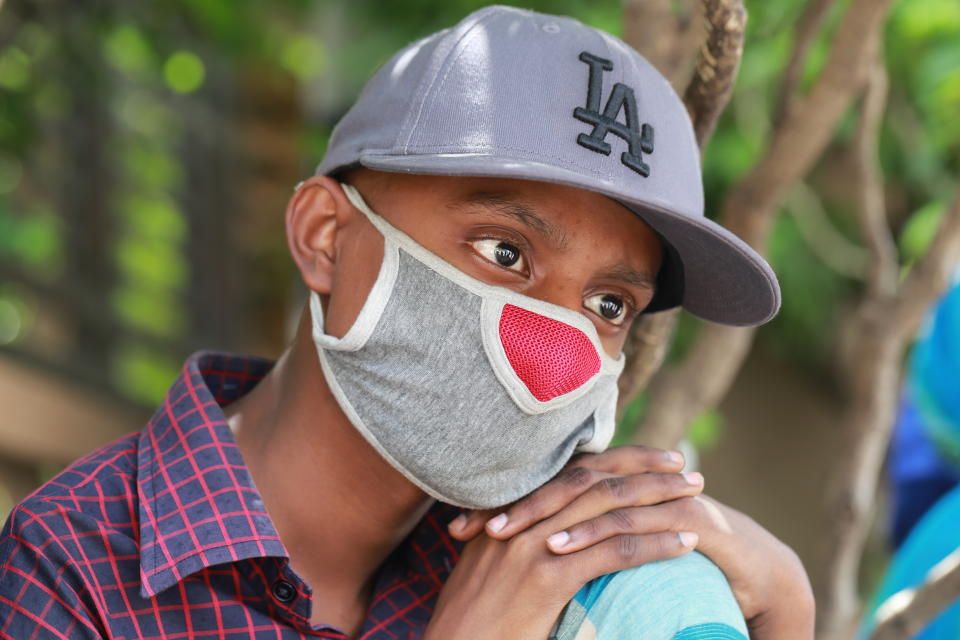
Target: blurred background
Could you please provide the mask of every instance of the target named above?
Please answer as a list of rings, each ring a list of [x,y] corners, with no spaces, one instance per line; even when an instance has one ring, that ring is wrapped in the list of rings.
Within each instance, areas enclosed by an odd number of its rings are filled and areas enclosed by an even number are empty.
[[[285,246],[282,218],[293,185],[313,172],[332,128],[374,69],[405,43],[453,23],[486,3],[478,0],[270,0],[171,0],[147,3],[124,0],[6,0],[0,11],[0,514],[71,460],[120,435],[141,428],[192,351],[215,349],[274,357],[284,348],[289,319],[304,299]],[[839,122],[819,160],[777,208],[766,251],[781,280],[784,307],[777,318],[760,330],[742,371],[720,405],[697,416],[688,435],[700,452],[708,492],[751,515],[796,549],[816,574],[815,547],[828,467],[843,447],[838,434],[844,400],[842,355],[864,278],[865,251],[856,227],[857,194],[849,177],[856,116],[852,109]],[[903,270],[926,252],[949,205],[960,164],[960,4],[955,0],[900,0],[891,6],[882,32],[889,93],[878,141],[887,216]],[[778,121],[779,91],[806,1],[750,2],[742,61],[734,92],[703,157],[709,214],[714,216],[728,189],[758,161]],[[624,36],[625,6],[621,0],[528,0],[517,5],[572,17]],[[848,2],[825,3],[822,31],[812,41],[798,79],[801,91],[820,74]],[[866,584],[875,584],[886,563],[882,530],[865,565]],[[672,358],[679,357],[697,329],[682,317]]]

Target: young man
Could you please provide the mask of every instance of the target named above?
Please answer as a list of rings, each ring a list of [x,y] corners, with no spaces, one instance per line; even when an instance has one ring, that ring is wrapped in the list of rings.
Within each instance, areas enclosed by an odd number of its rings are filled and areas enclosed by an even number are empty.
[[[612,435],[621,349],[636,314],[682,305],[705,319],[734,324],[762,323],[776,312],[780,293],[767,264],[741,242],[703,217],[697,151],[684,109],[663,78],[623,43],[573,20],[492,6],[401,51],[377,73],[337,129],[317,174],[298,187],[286,209],[289,249],[311,294],[292,344],[276,363],[206,352],[192,356],[147,428],[77,462],[13,510],[0,542],[0,633],[3,637],[128,638],[510,638],[743,638],[745,616],[755,638],[811,638],[813,613],[809,585],[795,555],[749,519],[701,496],[700,474],[683,474],[680,454],[636,447],[605,449]],[[682,555],[696,547],[718,564],[726,578],[699,554]]]

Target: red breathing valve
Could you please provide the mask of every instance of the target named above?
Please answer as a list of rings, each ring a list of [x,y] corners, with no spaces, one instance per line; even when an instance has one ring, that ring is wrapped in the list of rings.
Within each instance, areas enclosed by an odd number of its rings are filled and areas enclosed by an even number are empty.
[[[507,303],[501,312],[499,334],[507,358],[516,374],[538,401],[545,402],[578,389],[600,371],[601,361],[594,345],[584,332],[577,328],[565,323]]]

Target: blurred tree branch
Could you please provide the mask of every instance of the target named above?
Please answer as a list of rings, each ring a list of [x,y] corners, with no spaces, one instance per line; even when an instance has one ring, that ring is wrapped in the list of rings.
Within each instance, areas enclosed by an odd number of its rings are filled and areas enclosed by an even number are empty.
[[[890,597],[878,610],[878,623],[869,640],[907,640],[914,637],[921,631],[940,613],[960,596],[960,548],[945,558],[931,569],[925,582],[917,588],[901,591]]]
[[[820,32],[825,18],[830,9],[834,4],[834,0],[812,0],[806,7],[796,28],[793,48],[778,93],[778,100],[773,119],[774,125],[778,126],[784,119],[788,111],[796,104],[799,80],[805,65],[810,47]]]
[[[843,19],[826,63],[809,94],[786,113],[782,122],[773,131],[770,143],[760,160],[730,191],[721,210],[721,221],[758,251],[763,251],[773,218],[791,187],[806,174],[829,142],[839,120],[862,86],[870,68],[871,52],[870,41],[881,29],[891,0],[854,0]],[[659,374],[652,382],[648,410],[635,440],[649,445],[672,447],[683,435],[690,422],[704,410],[715,405],[727,391],[751,345],[754,329],[705,324],[683,362]]]
[[[891,434],[899,392],[901,363],[905,352],[925,313],[947,286],[949,274],[960,249],[960,190],[943,220],[932,246],[898,288],[897,281],[899,270],[896,247],[887,220],[881,171],[877,155],[877,146],[887,92],[887,79],[878,35],[872,39],[873,61],[868,83],[865,90],[854,144],[858,193],[858,222],[868,253],[866,292],[858,307],[854,322],[853,364],[847,367],[850,397],[846,414],[844,458],[836,466],[826,513],[825,540],[829,540],[823,559],[823,582],[818,593],[820,638],[838,640],[852,636],[858,613],[858,572],[873,513],[872,506]]]
[[[805,182],[799,181],[787,198],[787,212],[791,214],[803,239],[813,254],[834,271],[847,277],[859,280],[865,279],[864,268],[866,260],[866,251],[846,238],[830,219],[818,193]]]
[[[691,118],[699,148],[702,152],[713,132],[719,118],[729,101],[742,55],[747,16],[742,0],[703,0],[702,5],[706,35],[698,51],[693,76],[684,93],[684,101]],[[624,407],[645,388],[664,360],[677,321],[679,309],[640,317],[634,324],[630,338],[624,349],[627,359],[627,365],[620,379],[620,409]],[[668,3],[642,2],[631,0],[626,9],[627,33],[637,34],[639,30],[632,23],[657,24],[658,20],[646,20],[643,11],[654,12],[662,25],[664,13],[669,13]],[[673,43],[673,52],[657,51],[653,62],[668,60],[673,61],[686,59],[684,48],[689,46],[689,40],[669,38],[671,31],[660,31],[659,41]],[[650,47],[647,40],[632,40],[632,44],[645,54]],[[673,25],[674,32],[685,28],[686,22],[678,22]],[[675,66],[669,69],[675,79],[679,71]]]
[[[625,40],[643,54],[645,58],[667,78],[678,93],[688,84],[695,57],[702,40],[701,24],[703,19],[700,0],[626,0],[624,4],[624,26]]]

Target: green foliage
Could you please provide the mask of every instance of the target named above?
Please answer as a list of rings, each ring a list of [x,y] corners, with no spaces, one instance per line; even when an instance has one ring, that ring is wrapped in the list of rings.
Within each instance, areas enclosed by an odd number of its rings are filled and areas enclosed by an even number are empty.
[[[205,66],[198,56],[188,51],[176,51],[165,61],[163,68],[164,78],[168,86],[177,93],[186,94],[197,90],[202,85],[205,74]]]
[[[39,277],[48,278],[55,276],[60,270],[61,243],[60,220],[52,211],[36,210],[18,215],[3,206],[0,200],[0,258],[5,257],[13,259]]]
[[[107,61],[119,70],[132,75],[146,73],[156,62],[156,53],[142,31],[132,24],[121,24],[112,29],[103,40],[104,55]]]
[[[836,337],[835,327],[840,304],[850,296],[850,283],[828,267],[814,254],[801,233],[793,216],[781,215],[775,221],[768,254],[777,271],[782,291],[782,305],[780,313],[766,330],[776,337],[768,342],[776,350],[796,360],[815,366],[830,362],[831,351]]]
[[[636,432],[636,429],[642,420],[647,408],[648,397],[646,393],[641,392],[625,409],[617,425],[612,443],[612,446],[619,446],[631,443]]]
[[[33,320],[28,306],[20,293],[15,287],[5,286],[0,289],[0,345],[8,345],[14,343],[22,336],[25,326],[29,325]]]
[[[0,57],[0,87],[16,91],[22,90],[26,87],[30,77],[30,58],[25,52],[16,47],[10,47],[4,51]]]
[[[718,444],[722,436],[724,425],[723,415],[717,410],[712,408],[705,411],[692,421],[686,437],[693,447],[702,453],[708,452]]]
[[[941,201],[934,201],[923,206],[910,216],[901,233],[899,241],[900,253],[904,262],[910,264],[925,253],[935,238],[946,208],[946,203]]]
[[[0,50],[0,258],[46,282],[65,280],[76,265],[64,265],[69,225],[56,206],[58,189],[68,175],[82,175],[84,167],[65,166],[57,153],[79,105],[75,76],[96,67],[102,75],[98,89],[111,119],[101,142],[111,155],[113,186],[106,203],[113,220],[108,254],[115,269],[106,298],[121,325],[145,340],[124,342],[115,358],[114,378],[119,393],[146,402],[164,390],[183,353],[171,354],[156,346],[157,338],[179,344],[191,336],[186,304],[194,277],[186,250],[195,207],[187,201],[192,176],[183,161],[192,120],[213,109],[233,109],[236,96],[215,104],[213,95],[252,75],[285,78],[301,86],[307,125],[300,130],[298,148],[304,168],[314,166],[323,153],[333,124],[374,69],[404,44],[454,23],[469,12],[488,4],[485,0],[405,0],[401,2],[346,0],[175,0],[163,3],[104,2],[105,12],[74,12],[69,39],[61,23],[50,20],[26,20]],[[879,150],[895,219],[904,221],[899,240],[903,262],[910,263],[927,247],[960,167],[960,5],[956,0],[900,0],[894,7],[886,30],[885,53],[891,81],[890,103]],[[796,25],[807,3],[801,0],[750,2],[745,50],[735,93],[703,158],[707,211],[714,217],[731,186],[753,166],[769,142],[779,85],[793,45]],[[768,252],[783,286],[783,310],[760,334],[766,344],[821,368],[830,357],[836,319],[858,290],[859,283],[829,269],[809,246],[792,216],[781,216],[774,226]],[[616,34],[622,33],[622,0],[524,0],[506,4],[571,16]],[[810,87],[828,57],[837,25],[850,0],[837,3],[828,16],[826,33],[813,43],[800,81],[803,90]],[[824,192],[822,206],[839,232],[858,242],[848,202]],[[18,322],[32,323],[27,303],[0,296],[0,343]],[[684,317],[670,358],[675,360],[690,346],[699,325]],[[856,121],[851,111],[835,137],[835,151],[842,152]],[[720,431],[715,415],[701,419],[705,435]],[[627,413],[634,424],[645,408],[643,397]],[[85,45],[66,50],[66,40]],[[224,110],[213,117],[232,117]]]
[[[159,404],[170,385],[179,373],[182,362],[178,356],[167,354],[138,345],[121,345],[114,358],[112,376],[115,384],[122,393],[132,400],[140,402],[146,406],[154,406]]]

